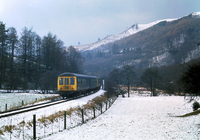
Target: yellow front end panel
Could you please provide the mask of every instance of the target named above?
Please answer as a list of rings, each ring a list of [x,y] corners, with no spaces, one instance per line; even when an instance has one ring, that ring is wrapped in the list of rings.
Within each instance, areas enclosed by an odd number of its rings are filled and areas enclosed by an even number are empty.
[[[69,76],[71,77],[58,77],[57,86],[58,87],[57,90],[60,91],[77,91],[77,78],[73,76],[74,77]]]

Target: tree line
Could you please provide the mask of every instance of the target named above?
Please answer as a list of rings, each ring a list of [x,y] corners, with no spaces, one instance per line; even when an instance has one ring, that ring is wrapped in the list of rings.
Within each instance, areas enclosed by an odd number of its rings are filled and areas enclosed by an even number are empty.
[[[116,93],[118,94],[122,94],[123,97],[125,93],[128,93],[128,97],[130,97],[130,90],[132,86],[141,86],[145,87],[151,91],[151,96],[155,96],[157,95],[156,90],[157,87],[158,89],[160,85],[159,85],[161,78],[161,77],[158,71],[157,67],[154,67],[148,68],[144,71],[140,77],[138,75],[134,66],[126,65],[125,65],[121,68],[115,69],[112,71],[111,71],[107,80],[108,80],[108,87],[111,88],[107,90],[112,90]]]
[[[126,65],[125,65],[121,68],[117,68],[110,72],[109,76],[107,80],[107,87],[109,91],[113,91],[118,94],[122,94],[124,96],[125,93],[128,93],[128,98],[131,86],[139,86],[146,87],[150,92],[151,90],[151,96],[157,96],[157,89],[159,89],[163,90],[170,95],[175,94],[194,97],[200,96],[200,89],[199,85],[200,73],[199,74],[200,68],[200,63],[199,59],[198,59],[185,64],[179,64],[170,66],[158,67],[152,67],[141,70],[135,69],[134,66]]]
[[[66,50],[62,41],[55,35],[49,33],[43,37],[40,37],[37,33],[26,27],[25,26],[18,37],[17,31],[14,27],[6,28],[6,25],[2,22],[0,22],[0,89],[6,89],[10,90],[19,89],[25,90],[26,89],[40,89],[47,90],[51,89],[51,90],[56,88],[56,79],[59,73],[67,71],[70,72],[80,72],[81,70],[80,64],[82,64],[83,60],[80,54],[76,50],[74,47],[70,47]]]

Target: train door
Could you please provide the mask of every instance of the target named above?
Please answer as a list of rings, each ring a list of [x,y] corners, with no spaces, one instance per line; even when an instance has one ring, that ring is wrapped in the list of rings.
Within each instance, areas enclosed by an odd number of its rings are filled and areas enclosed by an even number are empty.
[[[70,77],[69,80],[70,90],[75,91],[77,91],[77,78],[75,77]]]

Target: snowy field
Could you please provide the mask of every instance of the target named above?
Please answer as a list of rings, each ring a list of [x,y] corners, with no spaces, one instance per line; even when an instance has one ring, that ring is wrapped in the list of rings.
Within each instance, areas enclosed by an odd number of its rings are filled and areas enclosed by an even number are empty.
[[[27,93],[0,93],[0,111],[4,111],[5,109],[5,104],[7,104],[7,108],[8,110],[13,107],[20,106],[22,105],[22,100],[24,104],[28,104],[34,102],[34,101],[47,98],[47,97],[58,96],[57,94],[43,94]]]
[[[188,103],[188,100],[183,99],[185,97],[175,96],[144,97],[144,96],[131,95],[131,98],[125,98],[119,97],[111,107],[111,108],[97,118],[86,123],[80,126],[54,134],[43,139],[48,140],[105,140],[200,140],[200,115],[181,118],[182,117],[171,117],[171,115],[182,115],[186,113],[192,112],[192,103]]]

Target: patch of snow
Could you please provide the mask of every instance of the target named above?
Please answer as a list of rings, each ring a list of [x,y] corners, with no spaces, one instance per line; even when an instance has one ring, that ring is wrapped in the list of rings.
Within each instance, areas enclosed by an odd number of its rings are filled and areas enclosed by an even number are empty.
[[[195,16],[199,16],[200,18],[200,10],[199,12],[195,12],[191,15]]]
[[[165,65],[163,64],[166,59],[167,58],[171,55],[170,54],[169,52],[166,52],[162,54],[154,57],[152,59],[152,63],[154,64]]]
[[[187,57],[184,61],[185,63],[191,61],[193,59],[195,59],[199,57],[200,56],[199,51],[200,53],[200,46],[197,47],[197,48],[189,52],[188,51],[188,56]]]
[[[182,115],[192,111],[191,104],[187,103],[184,97],[178,96],[170,96],[148,97],[134,96],[132,94],[130,98],[123,98],[119,97],[111,107],[110,109],[103,114],[97,118],[82,125],[50,136],[43,139],[48,140],[56,139],[63,140],[67,139],[76,140],[91,140],[89,139],[98,140],[136,140],[140,139],[145,140],[160,140],[173,139],[180,140],[184,139],[191,140],[200,138],[200,115],[182,118],[178,117],[171,117],[170,114],[177,115]]]
[[[172,44],[175,48],[179,48],[185,41],[185,36],[186,35],[182,34],[181,35],[176,37],[173,41],[172,43],[174,44]]]

